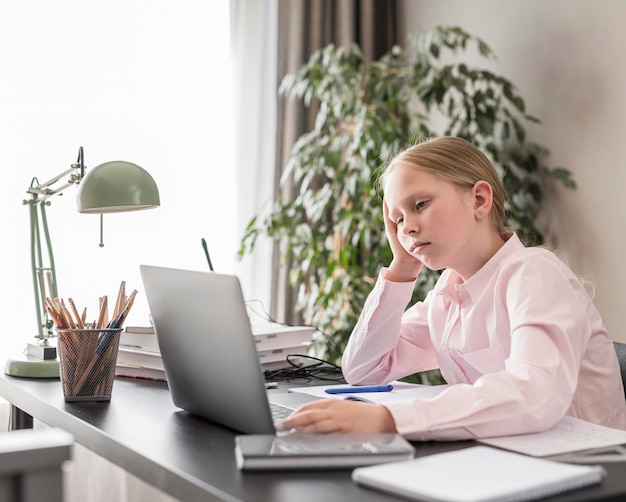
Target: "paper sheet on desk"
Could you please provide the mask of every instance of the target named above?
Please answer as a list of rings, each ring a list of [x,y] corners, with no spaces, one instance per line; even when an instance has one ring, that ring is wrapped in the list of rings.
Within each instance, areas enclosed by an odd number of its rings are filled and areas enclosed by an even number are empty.
[[[436,396],[442,392],[449,385],[439,385],[433,386],[427,385],[413,384],[397,381],[392,381],[393,390],[388,392],[376,392],[341,394],[329,394],[325,392],[325,389],[338,385],[330,385],[290,388],[289,391],[303,393],[326,399],[345,399],[348,397],[379,404],[383,404],[396,401],[417,398],[431,398]],[[343,384],[341,387],[354,387],[352,386]]]
[[[479,440],[481,443],[533,456],[543,457],[608,447],[626,443],[626,431],[602,426],[571,417],[566,416],[552,428],[546,431],[537,433],[484,439]]]

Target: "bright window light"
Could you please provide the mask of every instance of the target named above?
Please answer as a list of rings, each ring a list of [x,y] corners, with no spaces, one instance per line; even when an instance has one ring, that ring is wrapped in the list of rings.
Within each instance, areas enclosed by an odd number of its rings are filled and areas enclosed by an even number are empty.
[[[123,279],[129,288],[141,290],[126,324],[146,324],[149,314],[139,274],[140,263],[204,270],[209,270],[200,239],[206,238],[215,269],[228,273],[236,268],[237,235],[232,133],[229,1],[181,0],[117,0],[104,2],[28,0],[0,0],[0,65],[4,71],[0,82],[2,194],[0,204],[4,253],[1,268],[3,314],[8,314],[2,334],[2,346],[21,350],[37,329],[30,267],[28,209],[21,204],[33,176],[45,182],[75,162],[79,146],[84,148],[86,169],[107,161],[124,160],[139,164],[153,176],[159,188],[162,206],[156,210],[104,215],[104,247],[99,247],[99,216],[79,214],[76,209],[76,189],[72,187],[54,199],[47,211],[57,270],[59,297],[72,297],[77,304],[88,308],[88,318],[96,316],[98,296],[114,296]]]

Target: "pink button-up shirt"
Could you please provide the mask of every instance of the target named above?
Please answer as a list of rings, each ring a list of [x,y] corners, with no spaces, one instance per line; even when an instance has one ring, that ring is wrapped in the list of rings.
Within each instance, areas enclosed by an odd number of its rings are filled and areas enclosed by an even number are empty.
[[[577,276],[551,250],[535,247],[525,247],[514,233],[498,252],[474,275],[465,282],[454,272],[446,269],[426,299],[405,311],[415,284],[386,281],[383,268],[343,354],[342,367],[346,380],[353,384],[385,383],[421,371],[438,368],[450,386],[435,398],[410,400],[385,404],[395,421],[398,432],[408,438],[418,440],[452,440],[527,433],[548,429],[566,414],[606,426],[626,429],[626,402],[616,353],[599,314]]]

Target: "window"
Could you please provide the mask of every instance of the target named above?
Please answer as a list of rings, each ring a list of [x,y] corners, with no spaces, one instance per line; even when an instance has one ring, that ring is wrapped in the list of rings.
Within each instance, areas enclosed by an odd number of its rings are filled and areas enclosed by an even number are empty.
[[[150,172],[159,186],[162,206],[155,210],[104,215],[104,247],[99,247],[99,216],[78,214],[75,203],[76,187],[70,187],[46,209],[55,257],[60,297],[72,297],[79,307],[87,307],[89,319],[96,315],[99,295],[115,296],[121,280],[127,281],[127,290],[142,289],[138,266],[143,263],[194,269],[209,269],[200,241],[207,240],[215,268],[228,273],[235,269],[238,234],[232,145],[231,76],[229,41],[229,2],[196,0],[118,0],[103,2],[28,0],[0,0],[0,61],[4,77],[0,82],[2,194],[0,202],[5,257],[1,264],[2,300],[4,318],[3,344],[19,340],[14,347],[19,350],[37,332],[30,265],[28,209],[21,204],[33,176],[43,183],[75,163],[80,145],[84,147],[86,168],[111,160],[127,160],[140,165]],[[139,294],[127,323],[148,323],[147,301]]]

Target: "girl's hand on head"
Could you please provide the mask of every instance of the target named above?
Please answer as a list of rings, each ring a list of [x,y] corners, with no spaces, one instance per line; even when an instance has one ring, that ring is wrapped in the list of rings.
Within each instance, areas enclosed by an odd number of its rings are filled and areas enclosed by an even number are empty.
[[[278,424],[276,429],[280,432],[307,433],[365,433],[396,432],[395,423],[389,411],[381,405],[355,401],[335,399],[324,399],[303,405],[286,419]]]
[[[393,254],[393,259],[386,277],[389,281],[404,282],[415,280],[419,274],[423,266],[422,262],[418,260],[415,256],[409,253],[402,245],[398,237],[398,228],[395,222],[389,216],[389,210],[386,201],[383,199],[383,209],[385,230],[388,241]]]

